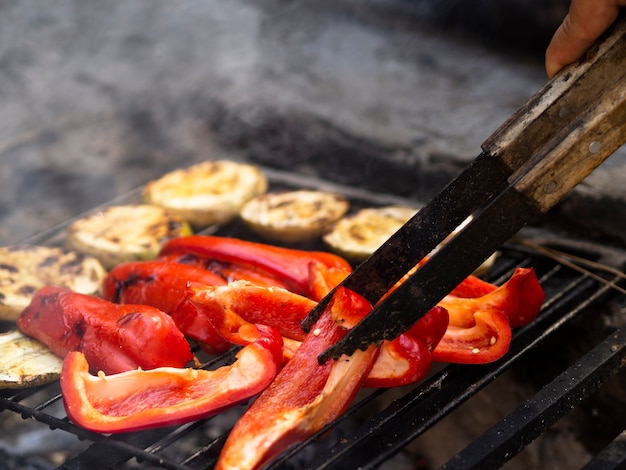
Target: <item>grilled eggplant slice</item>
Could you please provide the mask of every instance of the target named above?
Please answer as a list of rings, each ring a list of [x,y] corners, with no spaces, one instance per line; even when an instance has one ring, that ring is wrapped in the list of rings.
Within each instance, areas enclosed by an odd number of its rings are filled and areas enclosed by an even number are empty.
[[[323,236],[323,240],[329,248],[354,263],[359,263],[368,257],[416,213],[420,209],[407,206],[384,206],[386,207],[365,208],[349,216],[343,218],[333,225]],[[473,274],[477,276],[484,274],[493,264],[497,255],[494,253]],[[469,218],[459,228],[469,222]]]
[[[417,212],[418,208],[406,206],[384,206],[386,207],[365,208],[336,222],[323,236],[323,241],[334,251],[351,261],[357,263],[362,261],[371,254]]]
[[[192,230],[189,224],[177,214],[158,206],[144,204],[132,205],[111,206],[101,211],[74,221],[68,228],[66,246],[74,250],[94,256],[108,269],[126,261],[146,260],[155,258],[163,244],[170,239],[191,234]]]
[[[58,247],[54,247],[34,245],[16,245],[0,248],[0,320],[15,320],[23,309],[31,302],[32,296],[36,290],[45,285],[52,284],[69,288],[79,293],[90,294],[97,293],[106,274],[106,270],[96,258],[77,252]]]
[[[0,389],[8,388],[15,389],[31,387],[43,385],[59,379],[62,366],[62,360],[48,349],[45,345],[34,339],[30,338],[15,330],[10,332],[0,334],[0,356],[2,360],[0,367]]]
[[[328,226],[341,218],[349,210],[349,202],[342,196],[323,191],[301,190],[277,193],[269,193],[253,198],[244,205],[240,213],[241,217],[248,226],[261,235],[268,239],[288,243],[303,242],[320,236]]]
[[[143,191],[143,195],[146,202],[166,208],[178,214],[186,220],[196,229],[205,228],[214,224],[223,224],[237,216],[243,204],[250,199],[267,191],[268,185],[267,178],[259,168],[253,165],[224,160],[203,162],[184,169],[175,170],[145,185]]]

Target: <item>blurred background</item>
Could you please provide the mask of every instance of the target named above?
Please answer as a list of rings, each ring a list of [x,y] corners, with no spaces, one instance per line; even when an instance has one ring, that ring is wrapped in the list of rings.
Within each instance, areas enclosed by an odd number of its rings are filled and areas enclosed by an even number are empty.
[[[171,169],[207,159],[232,158],[374,189],[384,188],[399,170],[407,178],[393,183],[400,195],[426,201],[480,150],[480,144],[546,81],[542,58],[550,36],[567,11],[566,0],[260,0],[91,1],[59,0],[42,5],[34,0],[0,1],[0,244],[13,243],[132,189]]]

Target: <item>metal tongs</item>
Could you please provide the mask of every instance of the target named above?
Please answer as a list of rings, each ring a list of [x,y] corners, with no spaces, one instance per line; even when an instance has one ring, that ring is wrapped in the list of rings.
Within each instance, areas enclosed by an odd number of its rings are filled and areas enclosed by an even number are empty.
[[[344,337],[317,358],[321,363],[394,338],[407,330],[503,244],[529,222],[552,207],[626,141],[626,19],[621,18],[580,60],[559,73],[503,124],[482,146],[483,151],[470,165],[340,284],[364,296],[375,308]],[[301,323],[305,331],[310,330],[332,298],[331,291]],[[388,296],[379,301],[400,279],[438,246],[438,250],[407,279]],[[467,220],[462,229],[454,231]]]

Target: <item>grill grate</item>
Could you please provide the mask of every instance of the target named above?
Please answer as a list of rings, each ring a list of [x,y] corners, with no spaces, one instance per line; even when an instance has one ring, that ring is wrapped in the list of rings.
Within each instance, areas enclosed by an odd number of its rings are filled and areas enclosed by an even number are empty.
[[[546,294],[546,301],[541,313],[533,323],[515,331],[510,351],[504,358],[492,364],[471,366],[449,365],[435,372],[423,382],[389,398],[387,389],[364,391],[353,406],[337,421],[310,439],[286,452],[268,467],[274,469],[319,468],[376,468],[394,458],[405,446],[426,433],[436,424],[538,348],[547,346],[554,335],[572,320],[592,314],[595,307],[609,301],[624,304],[624,295],[613,288],[624,280],[620,273],[596,271],[591,275],[576,270],[528,247],[512,243],[504,247],[490,275],[490,281],[503,282],[517,266],[535,267]],[[59,468],[70,469],[93,468],[158,468],[183,470],[212,468],[232,424],[245,407],[239,407],[207,420],[201,420],[181,426],[110,436],[90,432],[74,426],[63,414],[58,382],[43,387],[19,391],[0,391],[0,409],[14,412],[41,425],[49,434],[68,433],[85,442],[83,448],[68,457]],[[491,468],[501,466],[552,425],[587,398],[626,363],[626,326],[615,330],[558,375],[553,376],[538,393],[524,402],[447,462],[445,468]],[[287,174],[267,172],[274,187],[311,187],[329,189],[344,193],[352,200],[353,206],[405,202],[389,196],[358,192]],[[571,242],[550,236],[548,243],[557,243],[587,259],[607,264],[623,272],[626,255],[619,250],[578,242]],[[618,468],[626,465],[626,432],[615,437],[585,468]],[[59,243],[63,236],[64,225],[28,241],[39,243]],[[253,237],[240,223],[217,229],[216,234],[248,238]],[[134,193],[115,202],[130,202],[138,195]],[[230,360],[231,352],[218,360]]]

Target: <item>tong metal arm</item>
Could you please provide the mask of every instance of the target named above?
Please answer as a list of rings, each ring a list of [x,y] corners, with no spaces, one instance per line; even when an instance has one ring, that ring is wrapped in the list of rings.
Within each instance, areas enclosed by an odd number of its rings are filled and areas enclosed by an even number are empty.
[[[483,151],[468,167],[340,284],[363,295],[375,308],[342,339],[318,357],[321,363],[396,337],[408,329],[493,253],[527,223],[551,208],[626,141],[626,19],[621,18],[577,63],[565,69],[545,85],[482,144]],[[303,329],[308,332],[334,295],[331,291],[303,321]],[[385,299],[379,301],[400,279],[447,238],[446,243]],[[471,216],[472,220],[456,233],[454,229]]]

